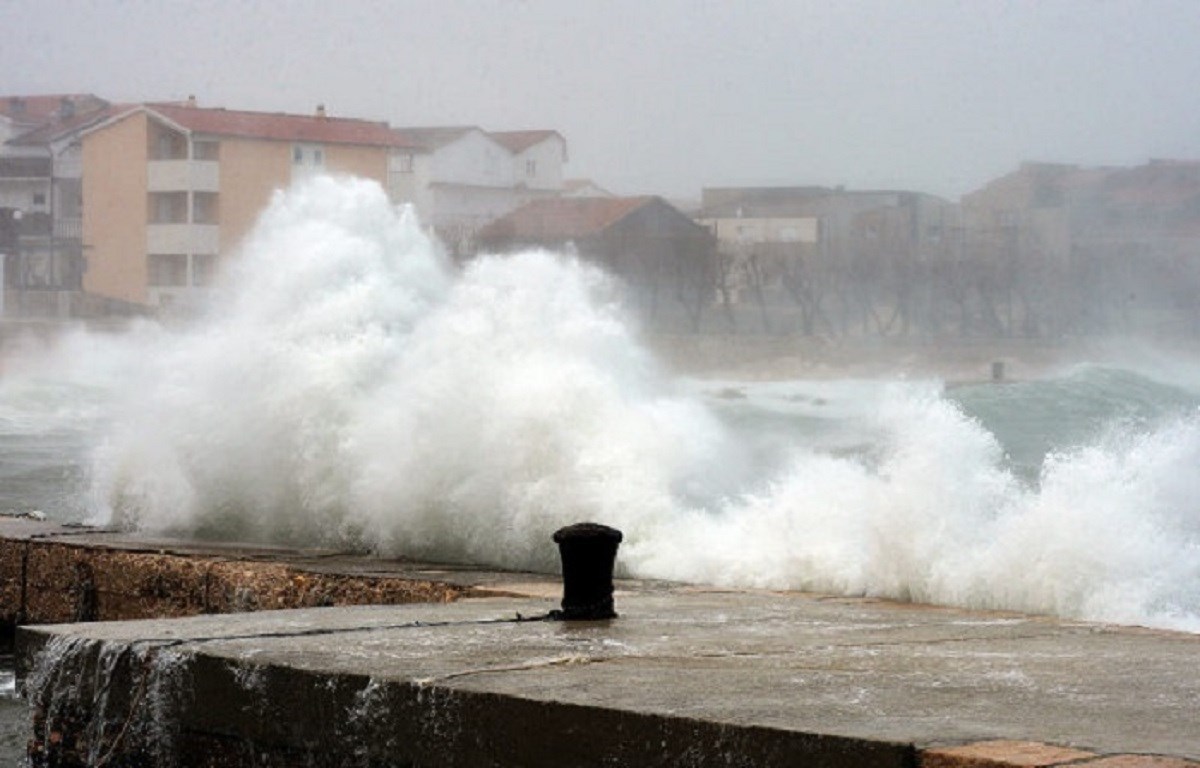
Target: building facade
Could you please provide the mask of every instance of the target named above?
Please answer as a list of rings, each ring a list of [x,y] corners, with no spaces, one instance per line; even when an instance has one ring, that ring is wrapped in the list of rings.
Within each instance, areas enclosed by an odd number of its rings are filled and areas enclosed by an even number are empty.
[[[618,278],[625,288],[629,305],[637,309],[645,323],[659,330],[696,332],[702,329],[706,314],[713,304],[716,258],[715,242],[710,232],[659,197],[590,197],[545,199],[531,202],[481,229],[477,245],[482,252],[506,252],[529,248],[568,250],[603,267]]]
[[[389,175],[389,192],[394,200],[413,205],[421,221],[435,232],[453,254],[462,257],[473,253],[476,234],[482,227],[531,201],[560,196],[563,185],[563,165],[567,159],[566,142],[558,132],[550,130],[488,132],[474,126],[397,128],[395,133],[417,148],[409,153],[398,155]]]
[[[82,133],[83,201],[82,233],[87,263],[82,285],[87,293],[130,304],[161,308],[187,305],[203,297],[222,261],[249,231],[274,192],[307,174],[319,172],[344,173],[372,179],[386,187],[395,159],[420,150],[382,123],[329,117],[322,108],[307,116],[200,108],[191,100],[183,104],[141,104],[120,110]]]
[[[944,246],[945,231],[956,216],[956,206],[933,196],[909,191],[861,191],[822,187],[706,188],[697,220],[709,227],[717,238],[721,265],[717,293],[731,331],[836,336],[865,332],[903,333],[912,325],[920,264],[931,260]]]
[[[0,212],[4,212],[18,237],[6,250],[2,272],[5,297],[5,313],[27,315],[66,315],[72,312],[71,298],[80,290],[83,271],[82,226],[82,167],[79,134],[86,127],[98,121],[112,108],[106,101],[91,95],[0,97]]]
[[[1133,333],[1194,334],[1200,332],[1200,161],[1154,160],[1135,167],[1090,167],[1045,163],[1027,163],[962,198],[966,258],[1003,267],[998,277],[1005,290],[1006,307],[1013,320],[1006,329],[1015,334],[1045,336]]]

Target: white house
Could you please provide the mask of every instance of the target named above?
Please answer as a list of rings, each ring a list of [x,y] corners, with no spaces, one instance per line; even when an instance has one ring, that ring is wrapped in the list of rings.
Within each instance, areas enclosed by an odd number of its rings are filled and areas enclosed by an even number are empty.
[[[420,149],[393,151],[389,165],[389,191],[395,201],[412,203],[424,224],[433,228],[452,251],[461,254],[469,252],[476,232],[482,227],[534,199],[559,196],[562,190],[562,167],[567,158],[565,139],[554,130],[488,132],[474,126],[449,127],[395,128],[395,132]]]

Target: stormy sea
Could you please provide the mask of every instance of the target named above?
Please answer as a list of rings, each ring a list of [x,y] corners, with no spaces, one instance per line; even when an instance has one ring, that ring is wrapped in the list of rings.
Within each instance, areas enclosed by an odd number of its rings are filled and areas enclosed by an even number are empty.
[[[1075,362],[1028,381],[952,385],[936,378],[739,381],[673,377],[647,350],[612,278],[568,255],[540,252],[483,257],[454,268],[409,212],[393,207],[377,184],[321,177],[276,198],[227,270],[205,315],[187,324],[136,323],[116,333],[82,329],[7,343],[0,370],[0,510],[192,536],[320,545],[521,569],[555,569],[549,531],[583,519],[603,522],[625,531],[619,565],[624,575],[746,587],[809,590],[1200,631],[1200,366],[1173,357],[1144,355],[1127,364]]]
[[[601,521],[625,531],[619,565],[624,575],[733,586],[809,590],[1200,631],[1200,366],[1164,355],[1121,364],[1077,361],[1029,381],[951,385],[937,378],[744,381],[673,377],[647,350],[612,278],[568,255],[536,251],[451,265],[410,213],[392,206],[377,184],[320,177],[275,199],[224,275],[204,315],[186,324],[135,323],[118,332],[80,329],[8,339],[0,365],[0,510],[192,536],[325,545],[510,568],[554,570],[556,553],[545,541],[555,527],[582,520]]]

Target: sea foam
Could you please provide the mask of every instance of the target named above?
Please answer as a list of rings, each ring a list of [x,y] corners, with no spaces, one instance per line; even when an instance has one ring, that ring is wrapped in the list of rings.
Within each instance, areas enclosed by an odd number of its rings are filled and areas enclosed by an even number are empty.
[[[547,570],[556,568],[550,533],[561,525],[592,519],[624,530],[619,566],[624,574],[735,586],[814,590],[1200,630],[1200,423],[1192,413],[1110,430],[1102,439],[1049,452],[1034,483],[1015,474],[998,439],[935,382],[830,383],[803,415],[779,414],[770,430],[730,416],[730,410],[759,408],[759,416],[781,403],[751,394],[745,404],[721,402],[664,373],[642,345],[614,278],[572,256],[539,251],[475,258],[460,269],[450,264],[409,212],[393,207],[377,184],[322,176],[275,199],[222,278],[206,317],[188,328],[140,332],[136,370],[94,455],[92,494],[97,519],[129,527],[196,535],[352,547],[388,554]]]

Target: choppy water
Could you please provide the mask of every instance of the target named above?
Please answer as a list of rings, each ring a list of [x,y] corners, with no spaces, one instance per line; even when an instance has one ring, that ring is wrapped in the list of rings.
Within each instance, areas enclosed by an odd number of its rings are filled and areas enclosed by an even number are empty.
[[[1200,380],[1186,366],[1079,366],[1038,382],[946,388],[938,381],[797,381],[761,383],[676,380],[664,374],[640,344],[615,287],[603,274],[561,255],[540,252],[477,260],[456,274],[410,220],[390,206],[378,186],[319,178],[311,186],[276,199],[225,281],[210,315],[194,327],[166,329],[148,323],[122,334],[67,333],[52,350],[9,354],[0,377],[0,507],[199,535],[320,543],[517,568],[554,569],[556,555],[548,535],[561,524],[594,519],[624,530],[620,564],[628,575],[746,586],[809,589],[1200,630]]]

